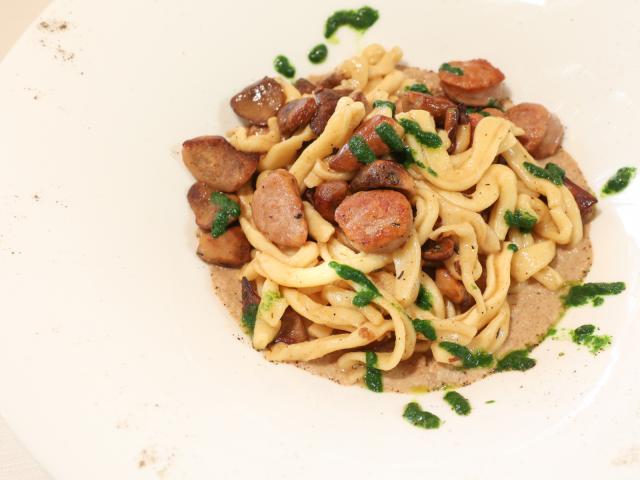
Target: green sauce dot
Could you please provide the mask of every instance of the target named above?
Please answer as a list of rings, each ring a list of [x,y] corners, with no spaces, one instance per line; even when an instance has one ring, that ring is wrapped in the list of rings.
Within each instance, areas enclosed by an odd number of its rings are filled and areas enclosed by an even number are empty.
[[[283,55],[278,55],[274,60],[273,66],[276,71],[282,75],[287,78],[293,78],[295,75],[295,68],[290,62],[288,58]]]
[[[321,63],[327,58],[328,52],[328,47],[324,44],[318,44],[311,49],[308,55],[309,61],[315,64]]]

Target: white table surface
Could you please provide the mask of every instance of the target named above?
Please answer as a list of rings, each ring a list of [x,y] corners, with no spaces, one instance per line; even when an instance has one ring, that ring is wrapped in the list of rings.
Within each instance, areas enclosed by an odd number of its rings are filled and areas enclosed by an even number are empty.
[[[0,412],[0,480],[49,480],[50,478],[17,439],[1,416],[2,412]],[[0,61],[31,22],[39,15],[50,0],[0,0]]]

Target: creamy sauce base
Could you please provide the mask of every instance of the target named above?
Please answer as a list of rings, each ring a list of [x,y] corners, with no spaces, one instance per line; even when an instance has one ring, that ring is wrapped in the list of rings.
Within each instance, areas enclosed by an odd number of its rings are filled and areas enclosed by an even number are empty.
[[[534,280],[530,280],[526,284],[513,289],[507,298],[511,309],[510,331],[507,339],[495,356],[499,358],[510,351],[535,346],[541,342],[549,328],[557,322],[562,311],[562,305],[559,294],[548,290]],[[383,374],[384,391],[410,393],[466,385],[478,380],[492,372],[488,369],[458,370],[454,368],[434,361],[429,353],[417,353],[409,359],[400,363],[394,370]],[[551,265],[568,281],[578,281],[584,278],[592,265],[593,255],[592,246],[589,236],[589,225],[585,225],[585,237],[573,248],[558,247],[556,257]],[[240,270],[211,266],[211,276],[214,290],[225,306],[240,325],[241,311]],[[295,366],[342,384],[353,384],[353,372],[343,372],[337,366],[336,361],[343,352],[338,352],[310,362],[294,362]],[[585,178],[574,159],[562,149],[557,154],[544,160],[542,164],[550,161],[562,167],[570,179],[583,188],[589,189]]]

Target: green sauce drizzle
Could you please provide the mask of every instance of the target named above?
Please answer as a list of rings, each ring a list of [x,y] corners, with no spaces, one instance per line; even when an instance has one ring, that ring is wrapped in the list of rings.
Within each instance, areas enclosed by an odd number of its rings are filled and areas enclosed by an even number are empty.
[[[219,192],[213,192],[210,198],[210,202],[218,206],[219,208],[214,219],[211,230],[211,235],[217,238],[226,232],[228,226],[232,219],[240,216],[240,207],[238,203],[232,200],[223,193]]]
[[[471,406],[468,400],[462,395],[455,391],[449,391],[444,395],[444,399],[451,407],[453,411],[459,415],[467,416],[471,411]]]
[[[328,18],[325,24],[325,30],[324,34],[325,38],[330,38],[341,26],[349,26],[358,31],[364,32],[373,25],[375,24],[379,17],[379,12],[371,7],[365,6],[357,10],[341,10],[337,11]]]
[[[407,133],[413,135],[419,143],[423,144],[429,148],[438,148],[442,145],[442,141],[440,137],[436,134],[432,132],[426,132],[422,130],[418,123],[412,120],[404,118],[399,121],[401,125]]]
[[[544,168],[538,166],[529,162],[524,162],[524,166],[527,171],[534,176],[540,178],[545,179],[550,181],[556,185],[562,185],[564,181],[565,172],[562,168],[555,164],[551,162],[547,163]]]
[[[487,117],[491,114],[487,112],[482,109],[485,107],[466,107],[466,113],[469,114],[477,113],[484,117]]]
[[[376,156],[366,142],[364,138],[360,135],[355,135],[348,141],[349,148],[358,161],[364,164],[370,164],[376,160]]]
[[[293,78],[295,75],[295,68],[290,62],[288,58],[283,55],[278,55],[274,60],[273,65],[275,70],[282,75],[287,78]]]
[[[427,86],[425,84],[421,83],[415,83],[406,87],[405,86],[405,90],[428,94],[430,95],[431,93]]]
[[[555,336],[557,333],[557,328],[553,326],[551,326],[547,331],[544,336],[543,339],[544,339]]]
[[[383,388],[382,373],[377,367],[377,354],[373,352],[365,352],[366,360],[366,370],[364,378],[364,382],[367,388],[372,391],[377,392],[382,392]]]
[[[591,353],[597,354],[606,348],[611,344],[611,337],[607,335],[595,335],[596,326],[590,324],[586,324],[579,327],[572,331],[571,332],[571,336],[574,343],[588,347]]]
[[[259,311],[268,312],[273,307],[273,303],[278,300],[283,298],[278,292],[274,291],[268,291],[262,298],[259,307]]]
[[[516,370],[519,371],[525,371],[533,368],[536,364],[536,360],[532,358],[528,357],[529,351],[525,349],[520,350],[515,350],[510,352],[498,361],[496,369],[497,372]]]
[[[585,305],[590,302],[596,306],[601,305],[604,301],[603,296],[608,295],[617,295],[624,291],[626,287],[625,282],[613,282],[611,283],[588,283],[571,286],[567,295],[563,297],[563,301],[565,308],[575,307]]]
[[[509,210],[505,212],[504,218],[507,224],[511,227],[517,227],[521,232],[526,233],[530,233],[534,227],[537,222],[537,218],[528,212],[522,210],[516,209],[515,213]]]
[[[487,104],[487,107],[491,108],[495,108],[499,110],[504,112],[504,109],[502,105],[498,100],[494,98],[490,98]]]
[[[407,404],[403,413],[403,417],[415,426],[426,429],[435,429],[440,427],[440,418],[433,414],[427,411],[424,411],[417,402],[412,402]]]
[[[416,161],[410,148],[404,144],[401,138],[389,123],[384,122],[376,126],[375,130],[378,135],[402,164],[405,168],[409,168],[414,163],[424,168],[424,166],[421,162]]]
[[[440,66],[439,70],[446,71],[453,74],[457,76],[462,76],[464,73],[462,69],[458,67],[454,67],[452,66],[448,63],[444,63]]]
[[[495,400],[488,400],[484,402],[486,403],[484,404],[491,404],[495,403]]]
[[[420,309],[425,310],[432,310],[433,305],[431,292],[430,292],[421,285],[420,284],[418,295],[415,303]]]
[[[327,58],[328,52],[328,47],[324,44],[318,44],[311,49],[308,55],[309,62],[316,64],[321,63]]]
[[[372,300],[380,295],[379,291],[375,285],[369,279],[364,273],[347,265],[331,261],[328,265],[343,279],[352,281],[363,288],[357,293],[352,302],[355,305],[360,307],[368,305]]]
[[[506,247],[514,253],[518,251],[518,246],[515,244],[511,243]]]
[[[432,324],[429,320],[417,319],[412,320],[414,328],[416,332],[420,333],[426,338],[430,340],[436,340],[436,333],[435,329]]]
[[[247,332],[251,335],[253,335],[256,319],[259,304],[252,304],[247,306],[243,310],[241,319],[244,326]]]
[[[391,109],[392,115],[395,115],[396,106],[394,102],[389,101],[385,100],[375,100],[373,103],[373,109],[386,107]]]
[[[602,189],[602,194],[607,195],[618,193],[625,189],[628,185],[635,175],[637,170],[635,167],[623,167],[618,169],[614,176],[609,179],[606,183]]]
[[[439,343],[439,346],[449,353],[458,358],[462,363],[462,369],[482,368],[489,367],[493,364],[493,356],[490,354],[482,351],[472,352],[467,348],[456,343],[444,341]]]
[[[429,166],[427,170],[427,171],[429,171],[427,172],[433,176],[437,177],[438,176],[437,172],[430,167]]]

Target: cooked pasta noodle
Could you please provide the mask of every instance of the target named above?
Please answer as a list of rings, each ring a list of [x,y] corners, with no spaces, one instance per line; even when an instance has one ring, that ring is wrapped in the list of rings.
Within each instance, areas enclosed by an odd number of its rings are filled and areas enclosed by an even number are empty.
[[[228,141],[237,151],[255,154],[259,182],[266,182],[276,170],[289,177],[299,201],[297,209],[285,210],[290,220],[305,222],[302,242],[282,243],[260,220],[256,200],[261,190],[248,181],[237,192],[240,211],[238,222],[252,252],[242,266],[241,275],[255,284],[260,297],[253,329],[253,345],[272,361],[309,362],[329,355],[351,380],[361,376],[370,368],[388,372],[412,356],[431,356],[435,362],[456,367],[464,367],[464,359],[452,353],[444,342],[452,342],[473,352],[500,354],[513,328],[508,293],[518,293],[531,284],[556,292],[566,283],[555,262],[559,249],[577,247],[585,236],[581,207],[565,184],[546,175],[533,175],[544,168],[517,139],[526,132],[503,115],[482,115],[472,123],[457,121],[461,111],[453,104],[446,111],[459,124],[452,133],[438,112],[400,103],[408,91],[425,92],[418,70],[401,67],[402,51],[397,47],[387,50],[375,43],[341,64],[336,71],[340,89],[350,89],[359,95],[341,96],[323,131],[308,123],[281,132],[276,116],[265,116],[266,128],[252,135],[250,128],[240,127],[229,133]],[[331,186],[344,189],[341,199],[380,189],[402,198],[412,218],[408,228],[394,248],[367,249],[338,218],[338,211],[327,213],[327,205],[316,203],[318,192],[304,190]],[[301,341],[274,341],[285,323],[287,309],[300,316]],[[363,165],[344,166],[344,146],[352,162],[371,164],[375,185],[355,188]],[[276,79],[287,102],[306,99],[294,85],[282,78]],[[392,159],[403,163],[403,172],[375,173],[376,161]],[[378,232],[389,226],[370,216],[359,218],[365,232]],[[365,126],[374,121],[379,142],[370,142]],[[370,364],[369,352],[375,352],[375,365]],[[278,221],[267,211],[269,224]],[[401,228],[400,223],[391,222],[390,228]],[[390,178],[397,183],[384,184]]]

